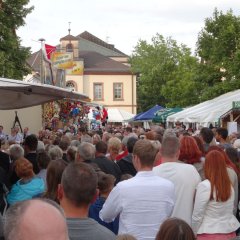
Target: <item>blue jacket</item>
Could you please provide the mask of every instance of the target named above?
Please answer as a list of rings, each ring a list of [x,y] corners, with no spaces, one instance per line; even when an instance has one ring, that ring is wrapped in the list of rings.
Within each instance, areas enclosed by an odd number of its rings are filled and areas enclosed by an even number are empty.
[[[118,234],[119,222],[119,217],[116,218],[113,222],[107,223],[103,221],[99,218],[99,213],[102,208],[104,204],[106,199],[102,197],[98,197],[96,201],[91,205],[90,204],[89,213],[89,217],[95,220],[100,224],[104,226],[113,232],[113,233]]]
[[[21,183],[21,180],[17,181],[12,187],[8,195],[7,196],[7,200],[8,204],[12,205],[13,204],[20,201],[31,199],[34,197],[36,197],[43,193],[45,189],[45,187],[43,179],[39,178],[35,177],[37,178],[34,178],[30,181],[26,183]]]

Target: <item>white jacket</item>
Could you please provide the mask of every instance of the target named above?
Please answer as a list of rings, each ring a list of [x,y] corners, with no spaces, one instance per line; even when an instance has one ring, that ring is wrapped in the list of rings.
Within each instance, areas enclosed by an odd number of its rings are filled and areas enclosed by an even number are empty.
[[[240,226],[239,222],[233,214],[234,200],[234,191],[232,187],[232,193],[230,197],[227,201],[223,202],[217,202],[215,199],[215,193],[214,195],[214,199],[210,201],[211,185],[209,180],[205,180],[199,184],[197,189],[194,207],[192,219],[192,227],[195,234],[201,234],[206,233],[210,234],[219,233],[229,233],[233,232],[239,228]]]

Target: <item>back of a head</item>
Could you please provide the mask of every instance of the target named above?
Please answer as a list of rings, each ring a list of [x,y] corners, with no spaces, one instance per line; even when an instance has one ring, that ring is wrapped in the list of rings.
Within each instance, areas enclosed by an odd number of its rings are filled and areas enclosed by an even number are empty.
[[[77,147],[73,146],[70,146],[67,150],[67,160],[70,162],[74,162],[76,158],[76,154],[78,150]]]
[[[48,165],[50,162],[50,158],[46,151],[41,151],[37,153],[37,162],[39,166],[40,169],[47,169]]]
[[[153,166],[155,159],[155,157],[157,153],[157,151],[153,145],[149,140],[138,140],[135,144],[133,150],[133,155],[139,156],[138,157],[140,161],[142,166],[151,167]]]
[[[224,140],[226,140],[228,136],[228,130],[225,128],[220,128],[222,127],[216,129],[216,133],[220,135]]]
[[[234,164],[239,166],[239,157],[238,150],[236,148],[230,147],[228,148],[226,148],[225,151],[230,160],[234,163]]]
[[[88,143],[92,143],[92,137],[86,134],[84,135],[82,135],[81,138],[81,143],[87,142]]]
[[[193,164],[201,161],[200,159],[202,155],[202,153],[199,148],[195,139],[191,136],[183,136],[180,141],[180,153],[179,160],[189,164]]]
[[[14,161],[24,156],[24,149],[18,144],[14,144],[10,146],[9,150],[9,154],[11,158],[12,161]]]
[[[109,139],[108,144],[108,149],[110,149],[115,152],[118,153],[120,151],[121,147],[121,143],[120,139],[116,137],[113,137]]]
[[[100,141],[96,144],[95,148],[96,146],[96,152],[100,153],[105,154],[107,153],[107,149],[108,147],[106,143],[102,141]]]
[[[34,176],[33,167],[32,163],[28,160],[25,158],[23,157],[16,160],[15,165],[15,169],[16,173],[19,178],[23,178],[28,179],[33,177]]]
[[[72,140],[70,144],[70,146],[79,147],[81,143],[79,142],[81,141],[76,140]]]
[[[109,193],[112,189],[114,186],[114,184],[116,180],[114,176],[110,174],[107,174],[103,172],[99,172],[97,173],[98,179],[98,187],[100,194],[102,194]]]
[[[200,131],[200,136],[201,136],[203,141],[208,144],[210,144],[213,139],[214,135],[211,129],[207,128],[208,127],[203,127]]]
[[[58,146],[54,146],[50,148],[48,154],[49,152],[49,155],[52,161],[53,160],[62,159],[63,155],[63,153],[62,149]]]
[[[129,153],[132,153],[133,151],[134,146],[138,140],[139,139],[133,138],[135,137],[130,137],[127,142],[127,148]]]
[[[206,179],[210,180],[211,186],[211,190],[210,199],[213,199],[213,188],[216,193],[216,197],[215,195],[217,201],[224,201],[228,200],[231,194],[231,183],[228,174],[224,154],[219,151],[215,150],[211,150],[213,151],[208,152],[205,158],[204,168],[204,172]]]
[[[59,144],[59,147],[63,150],[61,151],[66,151],[69,146],[70,146],[70,142],[69,137],[68,139],[65,135],[65,138],[62,138]]]
[[[58,184],[60,184],[63,172],[67,165],[65,161],[61,159],[57,159],[59,160],[51,160],[49,164],[48,164],[46,177],[47,189],[45,196],[55,201],[57,197],[57,192]]]
[[[83,144],[82,142],[78,148],[78,153],[80,156],[84,161],[91,160],[95,158],[95,148],[93,144],[87,142],[83,142]]]
[[[96,172],[94,170],[89,164],[81,163],[70,163],[66,168],[63,173],[61,182],[63,189],[65,197],[75,206],[78,207],[83,206],[87,206],[90,204],[94,197],[96,193],[97,187],[97,181],[98,181]]]
[[[45,146],[43,141],[39,141],[38,139],[37,153],[39,151],[44,151],[45,150]]]
[[[171,135],[163,137],[163,140],[161,148],[161,153],[163,157],[167,157],[171,158],[175,156],[179,151],[180,149],[180,144],[179,139],[175,136]]]
[[[195,237],[193,231],[189,225],[184,221],[180,219],[174,218],[169,218],[163,222],[158,233],[156,237],[156,240],[195,240]]]
[[[24,144],[24,145],[28,147],[30,149],[28,150],[35,151],[37,150],[38,142],[37,136],[33,134],[28,135],[25,139]]]
[[[53,239],[66,240],[68,239],[67,228],[66,222],[63,210],[56,204],[50,200],[42,199],[31,199],[33,200],[22,201],[15,204],[10,207],[7,211],[5,216],[4,233],[5,240],[12,240],[19,239],[17,240],[35,239],[37,240],[42,239],[47,240]],[[29,226],[29,222],[32,221],[30,228]]]

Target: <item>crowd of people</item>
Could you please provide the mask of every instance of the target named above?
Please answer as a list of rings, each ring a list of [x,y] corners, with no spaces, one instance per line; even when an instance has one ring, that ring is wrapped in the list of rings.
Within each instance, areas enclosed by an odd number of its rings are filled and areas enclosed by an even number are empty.
[[[228,130],[224,128],[212,128],[202,127],[196,131],[183,129],[181,124],[177,123],[175,129],[165,129],[159,126],[152,126],[149,130],[129,125],[127,127],[106,125],[104,129],[95,131],[88,131],[84,126],[78,129],[70,128],[65,131],[59,130],[54,132],[49,129],[42,130],[36,135],[31,133],[27,127],[22,135],[17,127],[12,129],[8,137],[4,132],[4,128],[0,125],[0,140],[2,147],[0,154],[0,238],[7,240],[47,239],[72,240],[98,239],[109,240],[115,239],[138,240],[173,240],[214,239],[221,240],[237,238],[240,227],[239,207],[240,193],[239,185],[240,175],[240,136],[237,132],[228,136]]]

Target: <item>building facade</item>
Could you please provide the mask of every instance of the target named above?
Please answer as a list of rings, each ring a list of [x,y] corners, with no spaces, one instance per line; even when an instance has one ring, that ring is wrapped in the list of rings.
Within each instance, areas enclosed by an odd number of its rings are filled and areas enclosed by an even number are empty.
[[[128,56],[117,49],[111,44],[105,42],[86,31],[76,36],[72,36],[70,33],[66,36],[60,39],[60,43],[56,48],[56,52],[63,53],[72,53],[73,57],[73,68],[65,70],[65,87],[84,94],[88,96],[91,100],[93,102],[97,104],[102,105],[107,108],[115,108],[122,109],[131,113],[136,114],[137,105],[136,98],[136,75],[133,74],[128,63]],[[28,61],[28,63],[35,72],[40,72],[40,55],[38,51],[32,55]]]

